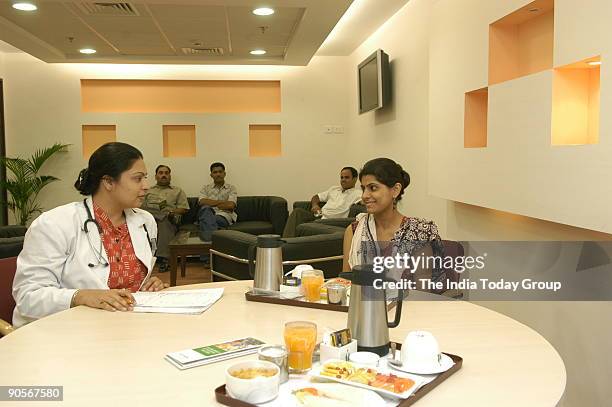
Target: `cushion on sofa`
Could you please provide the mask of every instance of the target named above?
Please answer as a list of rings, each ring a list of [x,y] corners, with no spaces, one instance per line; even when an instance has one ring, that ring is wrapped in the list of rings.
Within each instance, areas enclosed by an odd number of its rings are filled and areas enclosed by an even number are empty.
[[[288,215],[287,202],[284,198],[272,196],[239,196],[237,199],[237,204],[236,208],[237,220],[229,229],[238,230],[253,234],[270,234],[268,233],[282,234]],[[181,225],[180,230],[189,230],[197,235],[197,226],[194,225],[198,221],[199,201],[198,197],[188,197],[190,208],[188,212],[182,216]]]

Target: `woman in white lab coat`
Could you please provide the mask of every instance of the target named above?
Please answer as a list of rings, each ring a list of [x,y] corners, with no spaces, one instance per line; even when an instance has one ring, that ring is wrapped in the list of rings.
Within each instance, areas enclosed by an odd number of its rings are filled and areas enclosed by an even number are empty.
[[[131,293],[137,291],[156,291],[166,288],[159,278],[150,276],[154,262],[155,240],[157,233],[156,223],[152,215],[139,208],[148,189],[146,169],[141,152],[127,143],[107,143],[95,151],[89,159],[88,167],[80,172],[75,187],[86,199],[67,204],[41,214],[32,224],[26,233],[23,249],[18,258],[16,273],[13,284],[13,294],[16,304],[13,317],[13,324],[18,327],[37,319],[75,306],[82,305],[112,311],[128,311],[133,309],[134,299]]]

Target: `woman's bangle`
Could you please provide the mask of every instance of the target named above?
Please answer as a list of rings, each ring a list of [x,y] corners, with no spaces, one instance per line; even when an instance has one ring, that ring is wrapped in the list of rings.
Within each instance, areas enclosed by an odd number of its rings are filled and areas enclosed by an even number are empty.
[[[70,308],[71,308],[75,306],[75,300],[77,293],[81,290],[77,289],[73,294],[72,299],[71,297]]]

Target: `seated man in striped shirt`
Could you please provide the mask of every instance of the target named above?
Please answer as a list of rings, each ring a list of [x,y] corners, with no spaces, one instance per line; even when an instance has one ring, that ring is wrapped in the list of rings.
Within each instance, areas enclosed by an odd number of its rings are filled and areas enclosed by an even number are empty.
[[[225,182],[226,173],[224,163],[216,162],[210,165],[210,175],[213,180],[213,183],[205,185],[201,188],[199,202],[200,208],[198,216],[199,220],[199,225],[200,239],[204,241],[211,241],[211,236],[213,231],[226,228],[231,224],[235,222],[237,218],[235,211],[237,200],[237,192],[236,187]]]

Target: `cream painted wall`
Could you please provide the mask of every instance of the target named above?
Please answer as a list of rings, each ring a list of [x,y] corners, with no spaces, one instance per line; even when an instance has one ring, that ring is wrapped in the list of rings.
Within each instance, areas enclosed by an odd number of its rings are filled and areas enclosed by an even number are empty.
[[[440,96],[431,79],[431,60],[437,60],[439,45],[431,48],[431,29],[443,29],[431,20],[434,13],[451,21],[459,16],[446,0],[412,0],[347,58],[317,57],[306,67],[235,67],[47,65],[25,55],[5,55],[5,90],[8,146],[10,154],[27,153],[34,147],[57,139],[76,143],[72,151],[48,167],[65,180],[56,184],[43,195],[43,205],[49,207],[77,197],[71,186],[77,170],[86,164],[80,155],[80,124],[118,123],[119,139],[140,144],[150,169],[161,160],[161,125],[172,122],[176,124],[194,122],[198,127],[198,155],[197,159],[163,160],[173,167],[175,183],[184,185],[188,193],[196,193],[211,161],[219,158],[228,164],[228,181],[237,184],[241,194],[260,193],[278,194],[291,200],[308,198],[314,192],[337,182],[338,167],[349,164],[359,168],[368,159],[384,155],[396,159],[410,172],[413,180],[400,207],[405,214],[435,219],[444,238],[459,240],[558,240],[605,239],[611,236],[592,231],[455,202],[431,196],[428,189],[429,169],[441,164],[430,159],[429,148],[431,127],[450,132],[447,117],[430,116],[431,106]],[[78,80],[83,78],[282,79],[283,112],[275,115],[221,115],[83,114],[79,111]],[[504,313],[534,328],[550,341],[564,359],[568,373],[567,391],[561,406],[604,406],[612,397],[609,381],[612,358],[605,350],[612,341],[610,303],[488,303],[482,304]],[[357,64],[378,47],[390,54],[394,89],[393,104],[383,111],[357,115]],[[249,122],[267,123],[273,121],[283,124],[283,157],[245,160]],[[454,68],[454,82],[461,80],[471,89],[482,87],[481,79],[486,73],[486,53],[472,52],[446,63]],[[491,6],[501,15],[528,3],[522,0],[462,0],[459,4],[469,9],[489,12]],[[606,10],[592,27],[587,19],[580,23],[568,18],[557,22],[570,28],[575,24],[586,24],[599,42],[604,40]],[[476,48],[485,47],[487,31],[463,21]],[[321,124],[345,124],[346,135],[322,135]],[[444,176],[460,185],[466,180],[457,175],[457,161],[451,160],[449,169]],[[458,47],[459,36],[446,36],[445,48]],[[595,3],[590,0],[584,8],[576,11],[578,17],[593,7]],[[557,0],[559,9],[570,5],[568,0]],[[600,188],[586,178],[581,181],[591,188]],[[582,35],[573,30],[562,35]],[[582,203],[581,210],[588,211],[587,203]],[[520,186],[514,192],[521,195]],[[558,202],[548,202],[557,208]]]
[[[430,52],[430,193],[453,200],[604,232],[612,234],[612,219],[609,215],[612,190],[608,175],[612,172],[612,119],[601,114],[599,144],[551,147],[552,69],[494,85],[489,86],[488,142],[485,149],[463,149],[464,93],[488,85],[488,24],[529,3],[525,1],[438,0],[432,10]],[[609,110],[612,92],[610,69],[605,62],[612,53],[612,44],[606,40],[612,33],[609,27],[604,34],[605,23],[612,15],[612,8],[606,0],[589,0],[581,2],[562,0],[555,2],[554,67],[579,61],[589,56],[602,55],[601,112]],[[454,177],[447,177],[452,170]]]
[[[347,134],[323,134],[323,124],[347,125],[347,96],[349,83],[344,74],[345,58],[317,57],[306,67],[224,66],[111,65],[89,64],[46,64],[24,53],[3,54],[6,63],[4,72],[7,142],[7,154],[12,155],[29,155],[35,147],[48,145],[55,140],[73,144],[68,153],[48,164],[47,171],[60,177],[63,181],[50,185],[41,195],[42,206],[48,208],[80,198],[72,186],[80,168],[86,167],[86,160],[82,157],[81,124],[117,124],[117,140],[133,144],[142,151],[150,174],[159,163],[171,165],[174,184],[183,187],[188,195],[197,195],[202,185],[211,181],[208,166],[215,161],[225,162],[227,169],[227,182],[237,185],[239,195],[279,195],[290,201],[308,199],[315,193],[339,182],[339,169],[347,165],[358,166],[358,161],[345,161]],[[81,78],[179,79],[281,79],[282,113],[232,114],[85,113],[80,111],[80,82]],[[197,154],[196,158],[162,158],[162,124],[196,124]],[[282,157],[264,158],[248,158],[248,124],[282,124]]]
[[[362,166],[367,160],[379,157],[388,157],[398,161],[411,177],[411,183],[404,195],[399,207],[405,213],[434,220],[443,231],[446,226],[445,211],[446,201],[429,195],[428,190],[428,134],[429,130],[428,115],[428,82],[429,78],[428,57],[428,39],[430,6],[428,1],[412,0],[363,43],[350,55],[346,75],[350,78],[349,129],[349,154]],[[390,57],[392,84],[392,102],[389,108],[358,115],[357,66],[360,62],[378,48],[383,49]]]
[[[453,134],[455,122],[464,116],[451,117],[430,114],[445,93],[444,86],[461,87],[460,98],[463,103],[463,91],[486,87],[488,26],[468,24],[462,13],[491,13],[493,9],[500,16],[524,5],[529,1],[508,0],[491,2],[487,0],[444,1],[412,0],[366,41],[351,55],[347,75],[356,78],[355,68],[362,59],[379,47],[390,55],[394,94],[392,107],[379,112],[357,115],[357,94],[356,79],[351,83],[349,114],[351,155],[361,161],[378,156],[386,156],[398,160],[411,174],[413,181],[400,208],[403,213],[433,219],[439,225],[444,238],[462,240],[605,240],[612,238],[608,234],[439,198],[431,196],[427,185],[432,169],[445,169],[438,173],[450,190],[461,191],[466,182],[472,181],[461,172],[462,162],[469,163],[474,159],[480,160],[481,171],[486,172],[496,163],[494,159],[449,156],[447,162],[438,162],[428,151],[433,129],[441,134]],[[508,315],[530,326],[541,334],[558,350],[566,365],[568,381],[565,394],[559,406],[604,406],[612,396],[608,383],[612,367],[612,356],[604,350],[612,340],[612,316],[610,303],[562,302],[535,303],[523,302],[483,302],[482,305]],[[523,202],[541,213],[547,210],[564,211],[564,200],[532,200]],[[460,27],[473,46],[463,53],[457,53],[456,58],[444,59],[438,52],[456,50],[461,47],[462,36],[454,34],[448,27]],[[499,159],[512,163],[511,159],[502,153],[528,155],[518,147],[510,148],[507,140],[498,140]],[[573,193],[566,183],[577,182],[574,178],[541,185],[539,190],[546,193],[550,186],[558,191],[564,188],[567,196]],[[512,199],[519,199],[533,187],[519,183],[513,188]],[[452,74],[433,84],[432,72],[452,69]],[[580,180],[586,188],[598,190],[602,186],[591,178],[585,177]],[[494,187],[495,180],[473,186],[484,189]],[[590,203],[582,201],[579,207],[582,212],[591,211]],[[430,35],[435,29],[447,33],[442,39]],[[573,155],[561,151],[566,164],[572,162]],[[463,147],[463,137],[449,144]],[[556,0],[560,8],[572,2]],[[501,179],[515,176],[511,169]],[[571,25],[569,13],[567,20],[558,24]],[[603,29],[603,23],[599,23],[592,30]],[[515,88],[509,87],[506,92],[516,92]],[[446,26],[435,18],[451,24]],[[580,24],[589,25],[589,19]]]

